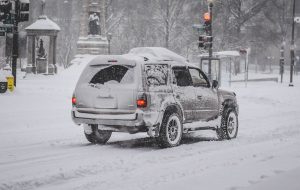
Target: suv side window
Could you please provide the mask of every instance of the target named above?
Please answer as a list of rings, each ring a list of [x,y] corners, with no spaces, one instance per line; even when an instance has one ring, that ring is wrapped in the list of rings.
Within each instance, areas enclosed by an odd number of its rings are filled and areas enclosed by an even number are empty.
[[[191,75],[192,81],[194,87],[204,87],[209,88],[210,86],[210,85],[207,79],[203,73],[199,70],[194,68],[189,68],[189,71]]]
[[[185,87],[186,86],[192,86],[193,84],[192,85],[192,81],[189,71],[185,68],[173,68],[173,70],[177,84],[177,86]]]
[[[160,86],[167,85],[168,73],[168,65],[158,64],[148,64],[144,66],[146,67],[145,68],[146,80],[148,86]]]

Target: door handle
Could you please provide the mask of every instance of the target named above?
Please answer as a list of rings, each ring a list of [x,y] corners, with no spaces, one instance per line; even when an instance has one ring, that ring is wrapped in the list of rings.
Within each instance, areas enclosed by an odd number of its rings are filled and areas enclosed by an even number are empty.
[[[176,98],[179,99],[180,99],[181,95],[185,95],[184,94],[183,92],[176,92]]]

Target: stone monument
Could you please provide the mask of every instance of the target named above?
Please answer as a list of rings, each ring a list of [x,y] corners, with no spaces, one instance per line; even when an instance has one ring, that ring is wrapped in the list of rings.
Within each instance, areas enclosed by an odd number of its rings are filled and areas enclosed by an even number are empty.
[[[79,39],[77,43],[77,53],[80,54],[94,54],[92,55],[107,54],[108,52],[108,41],[106,35],[106,28],[105,24],[106,20],[105,15],[105,6],[106,0],[82,0],[82,10],[80,20],[80,35]]]

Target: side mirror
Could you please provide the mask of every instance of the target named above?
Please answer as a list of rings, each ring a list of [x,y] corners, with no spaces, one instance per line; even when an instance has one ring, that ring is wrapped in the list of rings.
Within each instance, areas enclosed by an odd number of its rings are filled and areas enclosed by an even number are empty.
[[[219,86],[219,85],[217,80],[213,80],[212,84],[212,88],[218,88]]]

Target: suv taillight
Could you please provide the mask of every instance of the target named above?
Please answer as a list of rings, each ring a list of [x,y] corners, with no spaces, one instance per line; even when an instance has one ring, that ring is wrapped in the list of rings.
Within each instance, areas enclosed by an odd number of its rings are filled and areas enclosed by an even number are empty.
[[[72,105],[75,106],[77,101],[76,97],[72,97]]]
[[[139,96],[136,102],[137,102],[137,107],[140,108],[146,108],[148,103],[147,100],[147,95],[145,94],[143,94]]]

